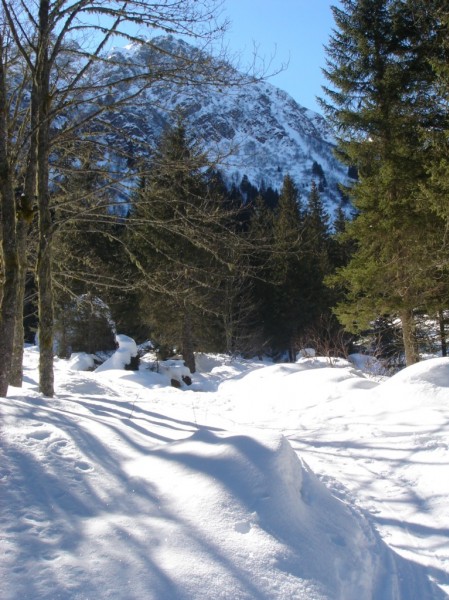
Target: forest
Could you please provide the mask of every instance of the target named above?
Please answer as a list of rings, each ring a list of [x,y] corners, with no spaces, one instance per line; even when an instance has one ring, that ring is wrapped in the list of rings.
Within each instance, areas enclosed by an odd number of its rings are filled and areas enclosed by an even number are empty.
[[[161,80],[171,85],[241,86],[265,76],[261,73],[234,71],[224,56],[214,62],[206,52],[172,56],[150,41],[128,32],[133,24],[168,33],[190,35],[200,46],[220,37],[226,24],[217,21],[215,1],[127,2],[76,2],[41,0],[29,8],[22,0],[2,1],[0,12],[0,145],[1,254],[0,396],[6,396],[9,385],[21,386],[24,340],[31,341],[38,332],[40,389],[46,397],[54,394],[53,358],[79,351],[113,350],[115,333],[126,333],[141,343],[150,339],[163,358],[179,352],[193,374],[196,351],[215,351],[293,361],[300,348],[314,347],[323,355],[344,355],[357,345],[397,365],[417,362],[424,348],[446,352],[446,319],[449,306],[447,229],[449,213],[449,121],[449,10],[444,0],[343,0],[333,11],[335,27],[327,45],[326,86],[321,108],[336,132],[336,153],[351,175],[341,197],[345,200],[332,223],[320,196],[326,175],[316,163],[307,182],[297,182],[286,174],[281,189],[259,188],[245,176],[239,184],[227,186],[219,170],[189,130],[188,118],[177,112],[153,151],[120,119],[124,108],[134,105],[145,90]],[[116,37],[148,45],[148,72],[135,73],[131,62],[111,63],[106,49]],[[304,183],[311,189],[304,198],[299,192]],[[128,167],[118,170],[116,156]]]

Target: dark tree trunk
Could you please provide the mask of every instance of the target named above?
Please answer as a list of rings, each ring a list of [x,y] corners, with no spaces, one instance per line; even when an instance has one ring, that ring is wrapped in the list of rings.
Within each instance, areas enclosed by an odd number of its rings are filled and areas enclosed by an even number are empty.
[[[185,365],[188,367],[191,373],[195,373],[196,370],[194,353],[193,346],[193,342],[192,329],[190,317],[187,310],[186,311],[184,317],[183,329],[182,336],[182,354]]]
[[[46,396],[52,397],[54,393],[53,350],[53,306],[51,240],[52,236],[52,221],[50,207],[49,182],[49,110],[50,104],[49,75],[49,37],[48,26],[49,0],[41,0],[39,14],[39,61],[37,67],[36,85],[38,114],[37,145],[37,184],[39,235],[37,269],[38,292],[39,336],[40,359],[39,366],[39,381],[40,391]]]
[[[18,260],[16,244],[14,194],[12,187],[4,182],[4,174],[0,172],[0,188],[2,220],[3,285],[0,314],[0,397],[6,397],[9,385],[17,307],[18,277]],[[0,157],[0,171],[2,171],[3,164]]]
[[[18,262],[16,228],[16,205],[13,181],[13,171],[8,158],[8,132],[7,123],[8,119],[6,93],[6,76],[3,59],[3,41],[0,36],[0,191],[1,213],[1,232],[3,279],[3,285],[0,310],[0,397],[6,397],[9,383],[17,307],[18,279]]]
[[[447,343],[446,339],[445,322],[444,315],[442,310],[440,310],[438,314],[439,322],[439,326],[441,345],[441,352],[443,357],[447,357]]]
[[[418,362],[419,362],[419,356],[414,316],[412,310],[404,310],[399,315],[402,323],[403,339],[405,354],[406,366],[409,366]]]

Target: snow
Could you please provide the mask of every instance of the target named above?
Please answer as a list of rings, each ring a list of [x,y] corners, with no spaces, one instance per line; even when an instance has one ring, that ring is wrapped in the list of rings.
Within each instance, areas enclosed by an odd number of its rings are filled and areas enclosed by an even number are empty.
[[[123,336],[117,357],[104,370],[82,371],[83,357],[55,361],[56,398],[43,398],[37,387],[38,348],[26,347],[24,388],[10,388],[8,399],[1,399],[0,520],[1,600],[105,599],[148,600],[431,600],[449,598],[449,358],[430,359],[390,377],[373,375],[356,368],[367,364],[363,356],[346,360],[304,356],[293,364],[273,364],[218,355],[198,355],[198,369],[189,388],[171,388],[167,375],[149,370],[144,360],[139,371],[122,370],[120,356],[135,352],[132,340]]]
[[[128,336],[120,334],[116,336],[116,341],[118,345],[118,348],[111,357],[98,367],[95,371],[99,372],[114,369],[124,369],[128,364],[129,366],[132,357],[136,357],[138,352],[136,342]]]
[[[186,116],[189,128],[208,155],[211,162],[219,168],[227,185],[240,185],[243,175],[247,176],[253,185],[271,187],[279,190],[287,173],[293,178],[304,201],[308,196],[313,178],[313,164],[315,160],[324,170],[327,184],[321,192],[323,202],[331,216],[341,201],[340,184],[348,184],[347,167],[338,162],[334,154],[335,134],[322,116],[300,105],[284,91],[265,81],[254,82],[250,85],[213,86],[201,84],[201,77],[198,85],[171,85],[162,78],[140,94],[140,100],[122,108],[120,118],[125,128],[133,131],[133,139],[141,140],[142,148],[136,146],[135,153],[147,152],[148,143],[154,145],[165,127],[171,123],[173,114],[181,109]],[[106,65],[107,78],[115,71],[121,80],[130,69],[134,74],[146,72],[149,58],[149,48],[141,44],[131,44],[122,49],[116,48],[113,52],[117,64]],[[169,60],[169,56],[194,56],[197,48],[171,36],[154,37],[151,41],[165,52],[165,60]],[[111,133],[108,137],[110,148],[121,143]],[[235,72],[230,78],[245,79],[244,74]],[[128,97],[134,98],[132,91],[126,87],[123,92]],[[118,161],[117,168],[122,171],[127,168]]]
[[[72,370],[78,371],[82,371],[93,370],[95,367],[95,363],[94,356],[90,354],[83,352],[74,352],[71,356],[68,362],[68,368]]]

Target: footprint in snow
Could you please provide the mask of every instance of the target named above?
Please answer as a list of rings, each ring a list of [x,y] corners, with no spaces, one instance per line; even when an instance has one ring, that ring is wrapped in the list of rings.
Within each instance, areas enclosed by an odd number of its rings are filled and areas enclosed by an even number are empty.
[[[75,468],[83,472],[91,472],[93,471],[93,467],[88,463],[84,461],[76,461],[75,464]]]
[[[234,528],[236,532],[243,534],[245,534],[249,533],[251,529],[251,525],[250,522],[246,521],[242,521],[234,524]]]
[[[39,429],[39,430],[31,432],[27,434],[27,437],[36,440],[44,440],[49,437],[50,437],[51,433],[50,431],[46,430]]]

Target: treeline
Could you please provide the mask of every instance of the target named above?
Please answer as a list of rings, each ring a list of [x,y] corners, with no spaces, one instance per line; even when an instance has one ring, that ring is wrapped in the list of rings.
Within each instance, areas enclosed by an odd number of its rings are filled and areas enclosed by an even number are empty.
[[[228,191],[215,168],[179,120],[164,136],[155,153],[136,127],[131,131],[123,117],[153,83],[214,86],[249,84],[256,77],[238,74],[225,59],[219,61],[200,51],[189,57],[128,33],[132,24],[191,36],[206,45],[224,30],[215,18],[216,1],[130,2],[37,2],[27,6],[20,1],[0,3],[0,185],[1,239],[0,396],[6,396],[9,384],[22,385],[23,307],[35,303],[39,329],[41,393],[53,396],[53,359],[56,338],[63,354],[75,347],[73,318],[91,323],[91,344],[96,314],[138,338],[153,337],[161,347],[181,349],[192,370],[195,348],[293,356],[301,345],[344,347],[347,342],[334,315],[348,330],[360,335],[372,326],[401,332],[407,365],[419,359],[418,319],[425,314],[439,320],[443,351],[446,337],[444,319],[449,303],[448,269],[449,169],[449,10],[446,0],[344,0],[334,9],[335,29],[327,48],[326,75],[329,81],[323,107],[337,134],[337,152],[355,178],[345,192],[355,209],[355,218],[347,225],[338,214],[332,231],[319,196],[326,177],[316,164],[310,195],[300,198],[295,183],[287,176],[281,190],[258,189],[247,178]],[[148,68],[136,71],[131,57],[110,58],[106,50],[116,36],[148,48]]]
[[[293,359],[301,345],[332,344],[338,325],[331,312],[337,295],[324,285],[324,278],[346,262],[347,244],[338,241],[322,203],[317,183],[312,179],[309,197],[301,198],[293,180],[287,175],[280,192],[264,186],[260,190],[244,176],[240,184],[227,187],[218,171],[211,166],[207,157],[180,119],[164,135],[130,198],[125,215],[110,219],[110,208],[105,208],[105,219],[76,223],[76,227],[56,245],[56,257],[64,257],[64,273],[69,285],[56,295],[56,324],[62,356],[71,351],[88,350],[92,320],[86,318],[84,328],[78,316],[81,306],[74,312],[72,294],[86,299],[99,298],[108,305],[117,328],[142,342],[150,338],[164,356],[180,351],[191,371],[195,371],[194,350],[262,354]],[[98,301],[92,305],[92,314],[104,320],[106,314],[98,310]],[[82,264],[89,264],[89,281],[79,275]],[[336,224],[337,229],[344,229],[345,217],[341,209]],[[98,338],[97,350],[104,340]]]

